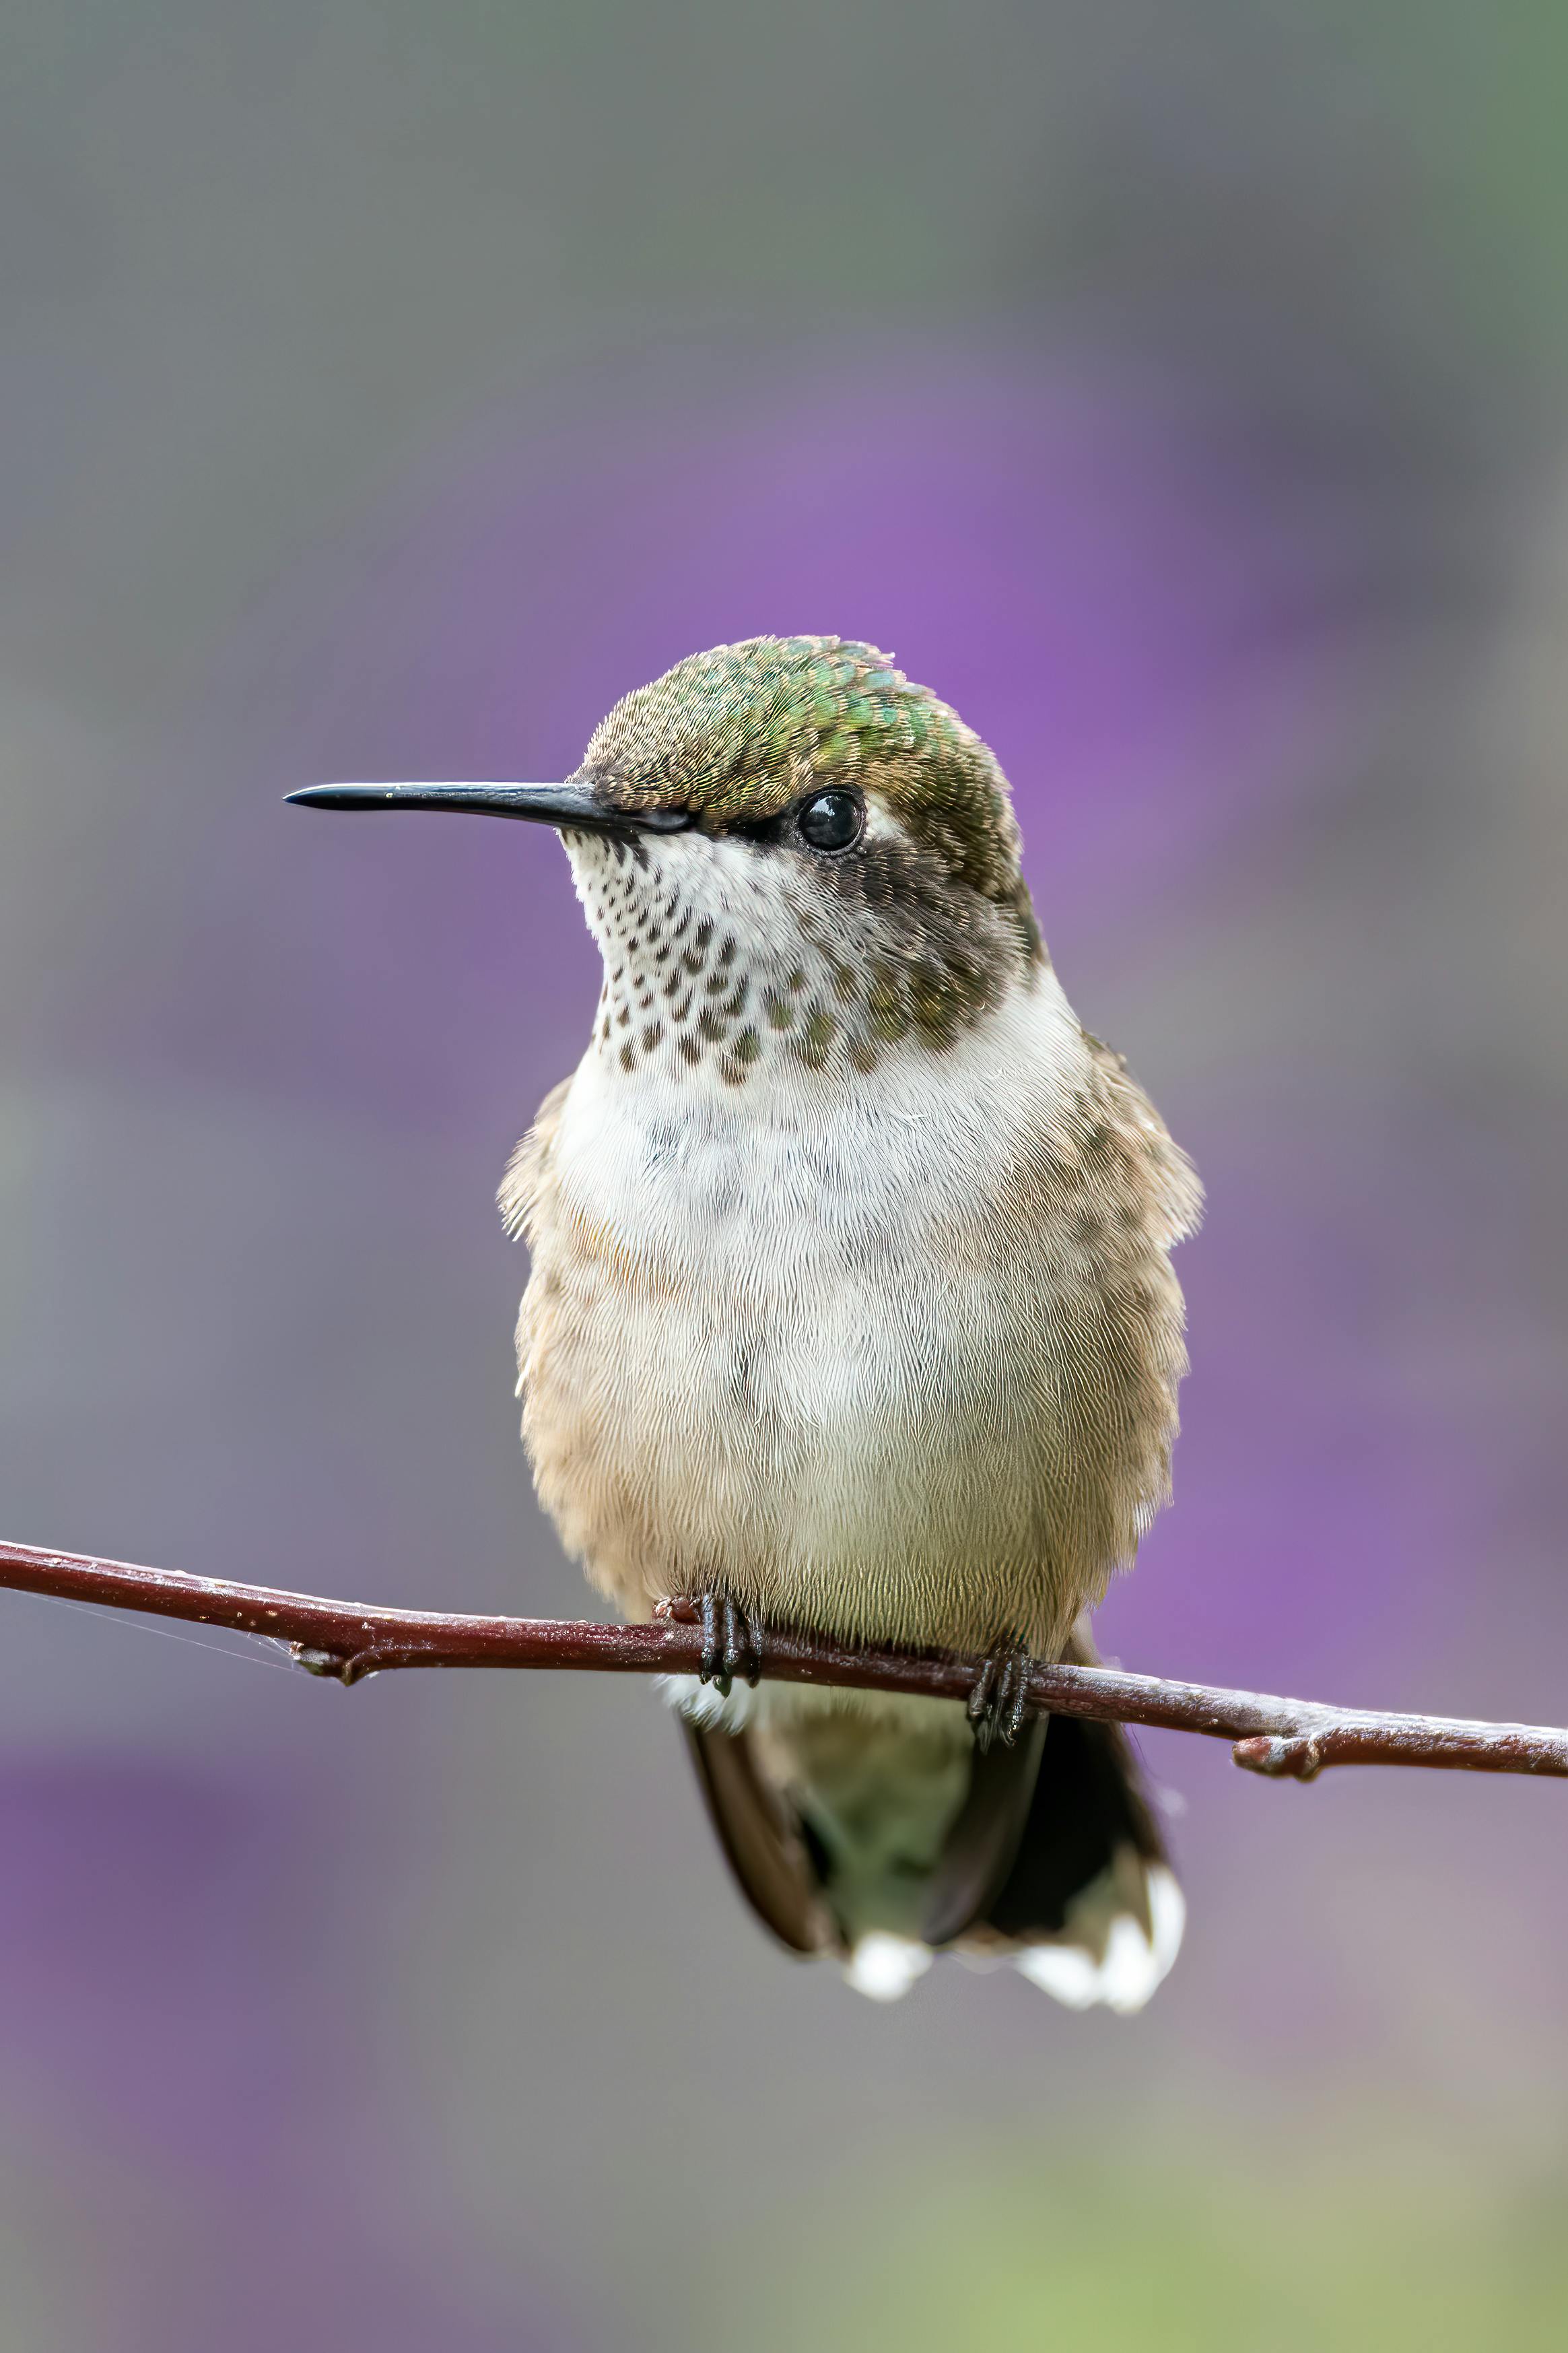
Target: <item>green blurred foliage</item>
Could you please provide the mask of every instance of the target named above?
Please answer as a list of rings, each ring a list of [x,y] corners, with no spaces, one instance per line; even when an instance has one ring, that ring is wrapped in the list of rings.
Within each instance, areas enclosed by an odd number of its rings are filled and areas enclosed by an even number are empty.
[[[1074,2164],[1033,2146],[944,2154],[941,2168],[921,2168],[889,2150],[886,2173],[868,2164],[820,2211],[782,2221],[795,2255],[785,2269],[767,2261],[745,2341],[757,2353],[945,2352],[955,2346],[1021,2353],[1058,2346],[1081,2353],[1324,2353],[1375,2345],[1382,2353],[1468,2353],[1491,2345],[1518,2353],[1556,2353],[1568,2305],[1568,2246],[1561,2229],[1563,2183],[1487,2198],[1465,2169],[1390,2144],[1384,2120],[1347,2121],[1344,2140],[1241,2151],[1209,2140],[1113,2158],[1097,2147]],[[733,2316],[703,2335],[715,2348],[735,2344]]]

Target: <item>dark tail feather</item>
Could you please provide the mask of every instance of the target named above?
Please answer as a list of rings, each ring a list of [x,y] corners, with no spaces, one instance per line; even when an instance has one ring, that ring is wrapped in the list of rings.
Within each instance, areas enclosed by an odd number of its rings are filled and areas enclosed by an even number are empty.
[[[1144,1863],[1165,1863],[1166,1858],[1127,1738],[1118,1726],[1058,1716],[1052,1720],[1029,1813],[1012,1867],[988,1910],[986,1922],[998,1933],[1012,1939],[1059,1935],[1066,1929],[1073,1903],[1126,1850]]]
[[[939,1863],[931,1879],[921,1921],[921,1936],[932,1948],[951,1943],[987,1915],[1012,1874],[1031,1819],[1033,1796],[1046,1747],[1047,1719],[1026,1723],[1015,1744],[974,1750],[967,1797],[947,1834]]]
[[[1011,1948],[1022,1970],[1047,1990],[1076,2007],[1100,2000],[1122,2010],[1141,2007],[1171,1964],[1180,1939],[1184,1908],[1131,1745],[1121,1726],[1058,1716],[1051,1719],[1026,1821],[1010,1871],[973,1931],[976,1949]],[[1066,1655],[1076,1663],[1093,1663],[1093,1646],[1079,1634]]]

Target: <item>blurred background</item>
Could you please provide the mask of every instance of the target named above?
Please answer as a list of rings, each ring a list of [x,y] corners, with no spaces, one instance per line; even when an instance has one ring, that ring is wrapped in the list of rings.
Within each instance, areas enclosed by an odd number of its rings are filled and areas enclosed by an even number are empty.
[[[557,846],[521,828],[342,827],[282,808],[285,789],[325,776],[562,776],[612,700],[691,649],[762,630],[867,636],[959,705],[1013,776],[1047,937],[1080,1014],[1126,1050],[1208,1180],[1209,1226],[1181,1255],[1194,1328],[1176,1500],[1100,1627],[1127,1664],[1353,1702],[1563,1721],[1568,1706],[1562,1467],[1568,1433],[1568,178],[1560,131],[1568,17],[1531,0],[818,4],[602,0],[19,0],[0,92],[0,1519],[14,1538],[393,1602],[579,1614],[584,1592],[535,1511],[515,1429],[510,1330],[525,1269],[491,1208],[506,1153],[586,1037],[597,976]],[[1564,1798],[1552,1784],[1373,1773],[1280,1788],[1234,1773],[1223,1746],[1150,1737],[1192,1904],[1187,1952],[1142,2018],[1071,2017],[1018,1980],[942,1968],[889,2011],[769,1948],[726,1883],[671,1726],[648,1691],[595,1679],[406,1676],[344,1694],[246,1645],[0,1595],[0,2346],[22,2353],[260,2353],[267,2348],[691,2353],[1071,2345],[1090,2353],[1557,2346],[1567,2284]]]

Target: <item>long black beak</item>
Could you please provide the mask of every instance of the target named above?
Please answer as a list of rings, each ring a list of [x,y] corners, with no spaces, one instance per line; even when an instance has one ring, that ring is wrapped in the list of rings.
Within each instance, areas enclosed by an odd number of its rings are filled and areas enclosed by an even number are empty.
[[[618,809],[608,804],[587,784],[441,783],[343,783],[306,787],[285,796],[289,803],[331,810],[430,810],[486,815],[542,823],[561,828],[627,834],[641,830],[668,832],[684,828],[691,822],[686,811],[668,809]]]

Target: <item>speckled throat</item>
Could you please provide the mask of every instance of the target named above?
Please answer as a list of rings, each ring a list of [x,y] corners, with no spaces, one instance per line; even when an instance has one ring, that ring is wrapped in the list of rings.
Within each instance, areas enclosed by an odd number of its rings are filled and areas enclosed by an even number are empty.
[[[676,1081],[699,1072],[736,1087],[769,1063],[821,1072],[865,1073],[905,1039],[938,1054],[995,1007],[1009,986],[1044,961],[1037,934],[1021,934],[1015,912],[952,882],[934,857],[906,840],[873,808],[866,840],[852,858],[811,860],[732,834],[619,838],[568,833],[565,838],[581,901],[604,957],[605,981],[595,1025],[595,1048],[628,1073],[656,1064]]]

